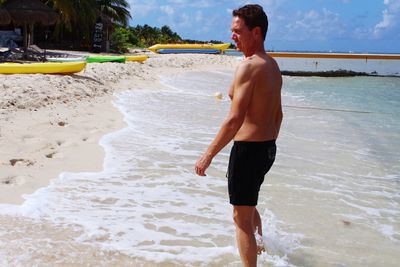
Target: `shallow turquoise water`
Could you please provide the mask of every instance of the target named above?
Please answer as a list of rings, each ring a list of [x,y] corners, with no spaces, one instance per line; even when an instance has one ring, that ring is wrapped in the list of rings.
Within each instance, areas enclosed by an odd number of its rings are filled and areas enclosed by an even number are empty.
[[[14,217],[17,225],[10,228],[0,224],[0,261],[3,265],[24,266],[33,260],[39,266],[48,266],[48,261],[74,265],[79,263],[79,248],[90,245],[97,253],[93,255],[101,262],[111,262],[116,266],[129,266],[124,259],[139,265],[162,266],[241,266],[234,236],[231,208],[228,202],[225,177],[230,145],[214,159],[206,178],[194,175],[194,163],[212,139],[229,110],[227,90],[233,75],[232,71],[215,72],[193,72],[163,78],[164,87],[138,89],[118,94],[115,105],[122,111],[129,126],[103,138],[101,142],[106,151],[104,170],[98,173],[64,173],[50,185],[27,197],[27,201],[20,207],[2,206],[1,215]],[[263,218],[264,241],[268,247],[268,253],[259,258],[259,266],[397,266],[400,247],[400,127],[398,118],[400,103],[400,79],[371,77],[351,78],[284,77],[283,95],[284,119],[278,143],[277,159],[261,189],[258,208]],[[73,237],[59,238],[60,232],[64,228],[75,231]],[[213,97],[216,92],[222,92],[224,97],[220,102]],[[37,229],[45,229],[43,236],[34,236]],[[46,224],[56,224],[55,229],[47,230]]]

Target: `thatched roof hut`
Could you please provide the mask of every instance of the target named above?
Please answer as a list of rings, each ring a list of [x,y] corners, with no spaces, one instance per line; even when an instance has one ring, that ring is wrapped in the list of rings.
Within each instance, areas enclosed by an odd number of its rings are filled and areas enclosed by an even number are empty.
[[[9,0],[3,4],[2,8],[6,10],[9,14],[12,22],[16,26],[23,26],[23,45],[25,49],[25,54],[27,51],[28,43],[30,43],[28,25],[32,25],[36,23],[40,23],[43,25],[50,25],[55,24],[58,18],[58,14],[51,8],[38,0]]]
[[[58,18],[58,14],[51,8],[38,0],[9,0],[3,5],[3,9],[5,9],[9,14],[14,25],[23,25],[36,23],[40,23],[43,25],[51,25],[55,23]]]
[[[8,12],[4,9],[0,8],[0,25],[6,25],[10,24],[11,20],[11,18]]]

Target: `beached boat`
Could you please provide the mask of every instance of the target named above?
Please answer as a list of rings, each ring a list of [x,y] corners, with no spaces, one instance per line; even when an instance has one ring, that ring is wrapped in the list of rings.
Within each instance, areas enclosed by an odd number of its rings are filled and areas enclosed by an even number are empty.
[[[99,62],[97,63],[106,62],[120,62],[122,63],[126,61],[133,61],[142,62],[148,59],[148,56],[144,55],[140,55],[120,56],[103,56],[97,55],[99,56],[95,56],[71,57],[46,57],[46,60],[50,62],[68,62],[83,61],[87,61],[88,63]]]
[[[126,57],[124,56],[116,56],[98,55],[91,55],[87,57],[86,60],[89,63],[97,63],[114,62],[123,63],[126,61]]]
[[[185,51],[193,50],[194,53],[201,53],[199,52],[207,53],[207,51],[213,51],[217,50],[220,53],[224,52],[230,45],[230,43],[226,43],[222,44],[157,44],[150,47],[148,49],[153,52],[157,53],[164,52],[167,50],[169,52],[173,50],[177,51],[174,53],[179,53],[179,49],[182,53],[185,53]]]
[[[86,56],[84,57],[46,57],[46,60],[49,62],[79,62],[86,61]]]
[[[126,57],[126,61],[133,61],[142,62],[146,61],[149,57],[146,55],[130,55],[128,56],[124,56]]]
[[[213,54],[217,54],[221,53],[221,51],[216,49],[161,49],[157,50],[157,53],[164,54],[169,54],[186,53],[190,53]]]
[[[68,74],[80,72],[84,69],[86,65],[85,60],[80,62],[45,62],[23,63],[0,63],[0,73],[3,74]]]

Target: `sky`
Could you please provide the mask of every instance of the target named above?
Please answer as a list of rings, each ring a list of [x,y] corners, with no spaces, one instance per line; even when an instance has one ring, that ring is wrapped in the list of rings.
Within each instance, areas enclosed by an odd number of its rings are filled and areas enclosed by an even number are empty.
[[[269,18],[269,28],[265,44],[265,49],[277,51],[315,51],[389,53],[400,53],[400,0],[260,0],[256,2],[237,0],[129,0],[132,19],[130,21],[131,26],[142,25],[146,24],[153,27],[160,27],[167,25],[185,39],[190,39],[206,41],[215,40],[226,42],[232,42],[230,29],[232,17],[232,10],[236,9],[245,4],[259,4],[263,7]]]

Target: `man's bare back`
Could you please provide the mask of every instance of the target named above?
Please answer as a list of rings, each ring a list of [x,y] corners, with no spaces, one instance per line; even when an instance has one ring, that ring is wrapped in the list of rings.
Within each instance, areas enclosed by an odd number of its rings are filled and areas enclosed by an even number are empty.
[[[275,60],[265,53],[257,53],[241,62],[229,92],[229,96],[233,99],[235,92],[235,81],[237,75],[249,75],[250,86],[248,87],[251,91],[251,98],[244,121],[234,138],[235,141],[258,141],[275,140],[278,136],[282,119],[281,98],[281,92],[282,80],[279,68]]]

